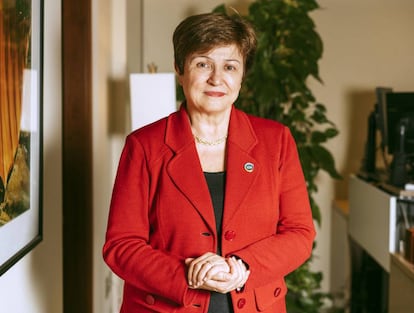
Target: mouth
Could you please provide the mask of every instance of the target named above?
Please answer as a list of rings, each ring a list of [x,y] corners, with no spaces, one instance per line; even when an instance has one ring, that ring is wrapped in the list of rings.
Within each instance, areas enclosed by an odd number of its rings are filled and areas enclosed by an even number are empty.
[[[208,96],[213,97],[222,97],[226,94],[224,92],[214,91],[207,91],[204,93]]]

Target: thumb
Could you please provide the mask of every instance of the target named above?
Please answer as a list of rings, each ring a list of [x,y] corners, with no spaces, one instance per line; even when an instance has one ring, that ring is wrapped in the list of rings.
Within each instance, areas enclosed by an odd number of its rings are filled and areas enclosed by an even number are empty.
[[[222,281],[222,282],[230,280],[232,276],[230,273],[224,272],[219,272],[214,275],[214,280],[218,281]]]

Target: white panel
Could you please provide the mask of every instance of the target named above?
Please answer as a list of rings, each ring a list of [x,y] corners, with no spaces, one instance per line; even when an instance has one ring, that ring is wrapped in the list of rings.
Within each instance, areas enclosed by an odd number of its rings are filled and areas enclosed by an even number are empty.
[[[21,120],[20,129],[26,131],[38,132],[38,126],[39,114],[38,110],[39,104],[37,100],[38,99],[38,71],[31,69],[23,69],[23,78],[22,101],[22,105]]]
[[[390,259],[389,252],[394,252],[395,248],[395,216],[396,198],[378,188],[372,184],[354,176],[351,176],[350,182],[349,199],[350,203],[349,226],[349,235],[363,248],[388,272],[390,271]]]
[[[155,121],[170,114],[176,110],[175,77],[175,73],[153,73],[149,74],[130,74],[131,110],[131,126],[133,130]]]

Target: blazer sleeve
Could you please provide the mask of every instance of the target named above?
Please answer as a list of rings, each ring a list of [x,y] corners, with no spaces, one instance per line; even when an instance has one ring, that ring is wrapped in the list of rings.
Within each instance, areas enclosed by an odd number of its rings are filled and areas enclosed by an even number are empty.
[[[159,250],[153,249],[149,243],[150,226],[148,217],[149,205],[149,173],[145,156],[144,150],[136,137],[129,134],[122,152],[115,180],[110,207],[105,243],[103,247],[103,257],[108,266],[127,284],[144,292],[161,297],[166,301],[178,305],[187,305],[192,302],[197,295],[197,291],[188,288],[186,278],[186,268],[183,260]]]
[[[313,241],[316,234],[313,221],[307,189],[295,142],[288,128],[285,127],[282,134],[280,151],[274,162],[275,170],[278,173],[275,179],[279,179],[279,192],[275,195],[278,199],[279,218],[276,222],[275,232],[259,241],[245,247],[233,253],[249,265],[251,272],[246,288],[254,288],[259,287],[271,282],[282,278],[297,268],[307,260],[311,254],[313,245]]]

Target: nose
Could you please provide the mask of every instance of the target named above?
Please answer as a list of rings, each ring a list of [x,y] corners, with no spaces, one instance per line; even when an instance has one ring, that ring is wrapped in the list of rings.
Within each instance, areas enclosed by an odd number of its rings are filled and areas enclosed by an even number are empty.
[[[208,82],[212,85],[216,86],[220,84],[222,80],[222,74],[220,70],[216,68],[215,68],[211,71]]]

